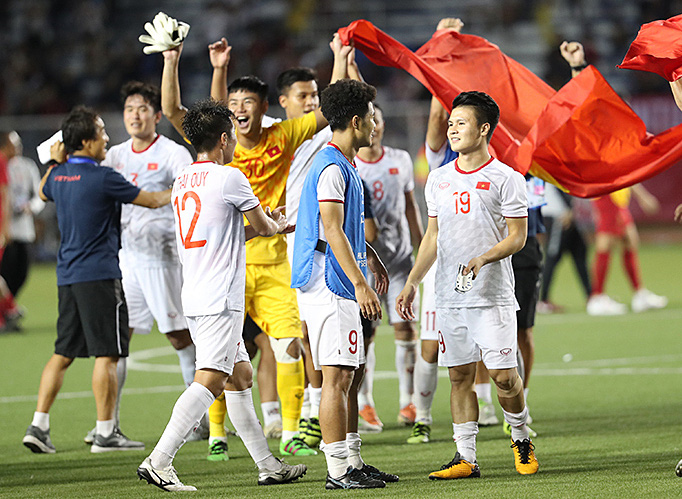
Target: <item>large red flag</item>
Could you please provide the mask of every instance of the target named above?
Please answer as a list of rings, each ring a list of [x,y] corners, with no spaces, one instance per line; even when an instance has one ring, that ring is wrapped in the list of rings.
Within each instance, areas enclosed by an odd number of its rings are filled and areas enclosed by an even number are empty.
[[[674,81],[682,77],[682,14],[666,20],[658,20],[641,26],[636,38],[632,43],[619,68],[641,70],[656,73],[670,81]]]
[[[367,21],[359,20],[338,32],[345,43],[352,39],[357,47],[376,64],[404,69],[420,81],[448,108],[454,97],[462,91],[477,89],[490,94],[501,108],[501,120],[491,143],[499,158],[522,173],[530,172],[577,196],[588,197],[602,195],[642,181],[666,169],[682,157],[682,124],[654,137],[647,133],[644,123],[616,94],[595,68],[590,67],[563,87],[558,93],[527,69],[501,52],[498,47],[479,37],[459,34],[452,30],[439,31],[422,47],[414,53]]]

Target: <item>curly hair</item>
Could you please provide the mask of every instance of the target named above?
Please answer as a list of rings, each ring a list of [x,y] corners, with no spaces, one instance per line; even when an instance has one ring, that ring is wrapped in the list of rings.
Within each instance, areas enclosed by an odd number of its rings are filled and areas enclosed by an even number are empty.
[[[235,119],[234,115],[224,103],[209,98],[196,102],[183,118],[182,127],[185,134],[197,152],[198,153],[211,151],[217,145],[223,132],[231,135],[234,127],[233,120]]]
[[[372,86],[363,82],[347,79],[342,79],[327,87],[321,94],[321,111],[323,115],[328,121],[332,131],[339,130],[345,130],[349,125],[354,116],[365,117],[369,111],[369,103],[373,101],[376,97],[376,89]]]
[[[477,91],[461,92],[453,101],[452,106],[453,111],[457,107],[467,106],[472,107],[479,127],[486,122],[490,125],[490,131],[486,138],[489,143],[500,118],[500,111],[498,106],[494,100],[486,93]]]

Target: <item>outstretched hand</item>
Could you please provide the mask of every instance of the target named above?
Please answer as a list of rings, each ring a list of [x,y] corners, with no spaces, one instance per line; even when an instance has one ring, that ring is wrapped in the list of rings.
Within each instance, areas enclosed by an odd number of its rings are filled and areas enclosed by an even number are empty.
[[[210,62],[214,68],[228,67],[230,61],[232,48],[225,37],[223,37],[218,41],[208,45]]]

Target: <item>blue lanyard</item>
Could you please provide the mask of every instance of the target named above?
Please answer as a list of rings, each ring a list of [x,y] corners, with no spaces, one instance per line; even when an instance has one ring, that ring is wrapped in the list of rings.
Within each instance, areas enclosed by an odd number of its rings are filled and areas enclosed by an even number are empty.
[[[69,163],[80,164],[84,164],[88,163],[93,165],[95,166],[99,166],[99,162],[89,157],[81,156],[70,156],[67,162]]]

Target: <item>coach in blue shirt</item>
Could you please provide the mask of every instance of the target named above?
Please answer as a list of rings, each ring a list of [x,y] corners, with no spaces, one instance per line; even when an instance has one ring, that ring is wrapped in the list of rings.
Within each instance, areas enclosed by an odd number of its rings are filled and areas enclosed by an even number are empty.
[[[55,201],[61,238],[57,267],[59,311],[55,352],[46,365],[41,378],[36,412],[23,440],[25,446],[36,453],[55,453],[55,448],[50,441],[49,411],[61,387],[65,372],[76,357],[96,357],[93,370],[92,385],[97,411],[96,435],[91,452],[103,452],[118,450],[144,449],[144,443],[131,441],[114,427],[113,414],[118,387],[116,368],[119,357],[128,357],[128,315],[121,285],[121,274],[118,263],[118,252],[120,244],[120,203],[131,203],[152,208],[160,207],[170,202],[170,190],[152,193],[141,190],[127,181],[117,172],[98,163],[105,158],[108,137],[102,120],[93,110],[81,106],[72,110],[62,123],[63,144],[53,146],[52,153],[64,160],[64,151],[68,154],[68,161],[50,167],[41,182],[39,194],[44,201]]]

